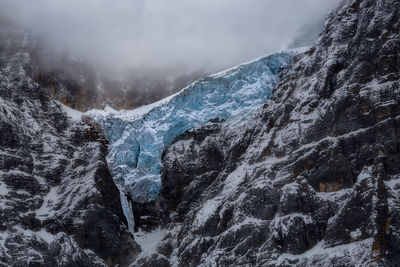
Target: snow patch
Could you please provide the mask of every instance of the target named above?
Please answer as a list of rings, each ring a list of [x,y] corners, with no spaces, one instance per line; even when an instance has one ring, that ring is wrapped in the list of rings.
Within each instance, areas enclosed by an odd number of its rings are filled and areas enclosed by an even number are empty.
[[[149,256],[156,252],[157,245],[162,241],[165,236],[168,230],[159,228],[155,230],[150,232],[140,231],[134,234],[134,238],[137,244],[139,244],[142,250],[140,257],[147,256]]]
[[[74,121],[81,121],[83,113],[77,110],[71,108],[65,105],[59,101],[54,101],[57,102],[66,113],[68,117]]]
[[[56,187],[52,187],[46,196],[44,197],[42,206],[37,210],[36,211],[36,215],[40,217],[48,217],[54,214],[54,211],[51,210],[53,204],[54,205],[55,204],[58,198],[58,196],[57,192],[58,188]]]

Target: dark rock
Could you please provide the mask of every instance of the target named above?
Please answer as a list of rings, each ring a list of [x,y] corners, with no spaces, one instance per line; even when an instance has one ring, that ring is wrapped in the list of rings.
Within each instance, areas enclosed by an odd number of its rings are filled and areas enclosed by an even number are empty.
[[[282,80],[271,99],[255,117],[249,120],[244,128],[236,127],[228,122],[215,122],[217,131],[204,127],[181,135],[164,153],[162,178],[163,188],[157,205],[167,219],[163,229],[172,233],[169,244],[173,244],[173,258],[165,254],[170,263],[178,261],[181,266],[386,266],[399,266],[399,236],[400,152],[400,71],[400,2],[388,0],[344,0],[336,11],[331,13],[318,40],[305,54],[298,56],[295,64],[281,72]]]
[[[48,89],[37,85],[29,76],[29,72],[34,63],[23,46],[19,46],[19,50],[8,55],[6,51],[1,51],[2,68],[0,72],[0,94],[2,98],[0,104],[0,222],[0,264],[10,266],[98,266],[113,265],[128,266],[140,249],[126,227],[126,220],[122,212],[118,191],[109,173],[106,160],[107,142],[98,127],[91,122],[75,122],[68,118],[60,105],[50,99]]]

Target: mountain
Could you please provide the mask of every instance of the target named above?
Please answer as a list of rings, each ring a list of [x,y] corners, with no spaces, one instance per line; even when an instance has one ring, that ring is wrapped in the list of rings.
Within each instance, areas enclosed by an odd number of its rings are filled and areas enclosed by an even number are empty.
[[[397,266],[398,262],[399,158],[399,35],[399,3],[394,1],[353,1],[344,1],[339,8],[330,15],[319,38],[311,48],[281,75],[281,81],[273,92],[272,97],[257,114],[243,124],[217,120],[178,136],[162,154],[161,193],[156,203],[133,203],[134,222],[144,229],[154,228],[151,232],[141,231],[136,235],[139,243],[153,238],[157,240],[135,261],[138,266],[236,266],[240,265],[265,266]]]
[[[0,76],[0,213],[0,265],[5,266],[102,266],[120,264],[127,264],[140,249],[134,241],[126,226],[126,221],[121,208],[118,191],[111,177],[106,160],[107,148],[107,141],[103,136],[99,128],[87,121],[74,121],[68,118],[61,105],[50,98],[49,89],[41,86],[32,80],[29,75],[33,63],[23,41],[12,55],[2,57]]]
[[[399,200],[400,190],[400,2],[393,0],[345,0],[328,16],[318,40],[305,51],[276,53],[195,82],[178,93],[151,105],[128,111],[94,110],[83,113],[71,109],[52,99],[49,88],[33,80],[30,73],[35,62],[22,44],[11,53],[1,57],[0,84],[0,145],[1,149],[0,160],[0,263],[6,266],[95,266],[99,265],[140,266],[400,266],[400,242]]]

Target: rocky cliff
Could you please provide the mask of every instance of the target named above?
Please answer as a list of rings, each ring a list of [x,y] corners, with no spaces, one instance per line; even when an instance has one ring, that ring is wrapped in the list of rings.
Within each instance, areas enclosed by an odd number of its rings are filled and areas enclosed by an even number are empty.
[[[0,266],[113,266],[117,264],[125,267],[140,249],[127,229],[126,220],[122,212],[118,191],[110,175],[106,159],[108,141],[103,136],[101,130],[91,121],[75,121],[68,117],[63,105],[51,99],[48,88],[42,87],[30,78],[33,63],[25,46],[25,41],[16,46],[13,52],[2,53],[0,75],[0,236]]]
[[[349,0],[344,2],[329,17],[318,40],[283,76],[271,99],[252,119],[240,124],[215,122],[181,135],[164,151],[161,194],[156,205],[138,211],[160,218],[159,243],[135,262],[142,266],[400,266],[399,252],[400,136],[400,35],[400,2],[388,0]]]
[[[285,54],[266,57],[196,82],[178,94],[153,105],[126,112],[90,112],[84,116],[51,99],[52,87],[35,79],[36,62],[24,42],[2,46],[0,66],[0,265],[37,266],[219,266],[400,266],[400,107],[400,3],[396,0],[345,0],[329,16],[317,41],[305,53]],[[132,189],[139,188],[136,178],[144,178],[153,182],[144,199]],[[118,184],[128,177],[129,189],[122,198],[109,172]]]

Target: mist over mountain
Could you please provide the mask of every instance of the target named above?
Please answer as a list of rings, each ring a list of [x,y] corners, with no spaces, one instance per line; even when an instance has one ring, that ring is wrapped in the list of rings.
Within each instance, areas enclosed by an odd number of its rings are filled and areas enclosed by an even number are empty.
[[[240,0],[142,0],[90,0],[79,2],[75,0],[5,0],[0,3],[0,266],[99,267],[187,267],[234,266],[287,267],[400,266],[400,0],[344,0],[338,1]],[[215,70],[250,59],[254,59],[212,74]],[[328,15],[329,6],[337,4]]]
[[[337,5],[338,0],[321,1],[317,0],[279,0],[258,0],[242,1],[238,0],[200,1],[174,0],[170,1],[156,0],[136,0],[96,1],[62,0],[58,1],[42,0],[33,1],[25,0],[3,0],[0,4],[0,15],[13,21],[45,40],[45,43],[60,51],[65,51],[107,73],[131,75],[135,73],[162,73],[163,77],[171,79],[181,75],[203,70],[209,73],[246,61],[289,46],[297,37],[305,34],[304,29],[310,30],[310,25],[316,25],[313,34],[308,31],[306,35],[314,36],[322,27],[321,22],[328,12]]]

